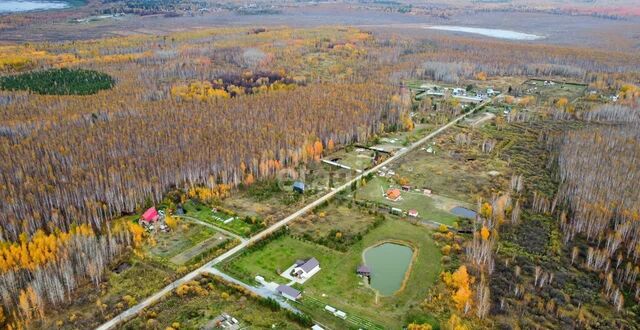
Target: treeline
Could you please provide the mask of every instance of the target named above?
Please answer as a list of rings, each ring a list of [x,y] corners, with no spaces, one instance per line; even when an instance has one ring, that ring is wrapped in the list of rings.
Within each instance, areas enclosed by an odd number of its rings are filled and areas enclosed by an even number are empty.
[[[29,327],[31,321],[43,317],[51,306],[59,306],[71,298],[74,290],[85,281],[89,281],[97,287],[102,281],[106,266],[122,253],[124,248],[132,243],[132,238],[126,228],[116,228],[103,235],[97,235],[88,224],[73,227],[69,232],[57,232],[48,235],[39,230],[31,239],[22,234],[19,242],[9,244],[3,242],[0,252],[0,307],[10,319],[0,319],[0,326],[10,326],[14,328]]]
[[[640,128],[637,114],[640,109],[636,108],[616,107],[607,106],[591,114],[589,119],[618,123],[614,125],[607,124],[588,129],[567,132],[558,143],[558,160],[559,176],[561,183],[557,199],[567,205],[568,211],[560,215],[561,226],[565,236],[565,241],[569,242],[580,236],[585,238],[589,244],[586,250],[581,251],[577,245],[573,251],[575,262],[581,261],[583,266],[587,269],[599,272],[603,279],[604,294],[618,311],[625,306],[624,298],[630,298],[640,302],[640,268],[637,264],[640,260],[640,179]]]
[[[464,79],[474,78],[477,74],[482,72],[488,76],[509,76],[564,77],[594,83],[598,81],[617,87],[624,81],[636,81],[640,70],[640,57],[636,54],[621,51],[601,50],[573,47],[536,44],[517,44],[509,42],[484,39],[480,40],[462,37],[445,37],[434,35],[419,41],[405,41],[389,40],[382,46],[396,47],[395,55],[392,51],[387,55],[406,63],[402,65],[405,78],[422,78],[457,83]]]

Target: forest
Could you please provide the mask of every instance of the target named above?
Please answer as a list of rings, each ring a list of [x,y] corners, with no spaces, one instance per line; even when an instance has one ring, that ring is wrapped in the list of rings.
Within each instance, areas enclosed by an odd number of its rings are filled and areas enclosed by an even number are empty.
[[[110,89],[115,82],[110,76],[99,72],[88,70],[71,70],[63,68],[43,71],[39,71],[11,76],[0,77],[0,89],[13,91],[20,90],[29,91],[40,94],[57,95],[82,95],[93,94],[101,90]]]
[[[638,90],[629,86],[640,79],[640,54],[614,50],[597,50],[574,46],[532,44],[439,35],[427,38],[339,27],[297,29],[280,27],[257,30],[250,28],[197,29],[163,35],[143,35],[70,42],[53,42],[0,46],[0,105],[0,240],[0,296],[4,312],[16,328],[29,326],[31,320],[44,317],[47,305],[62,306],[71,298],[75,289],[86,282],[99,288],[105,270],[120,254],[129,253],[142,241],[142,227],[111,221],[161,202],[169,190],[217,192],[273,178],[281,170],[317,162],[329,151],[356,143],[365,144],[388,132],[410,130],[415,126],[403,90],[406,80],[432,80],[440,83],[479,84],[513,78],[535,77],[583,82],[604,95],[617,93],[623,105],[601,107],[596,110],[570,107],[567,99],[535,103],[533,98],[521,99],[514,85],[510,106],[536,107],[536,115],[508,118],[528,124],[524,117],[578,121],[590,129],[560,130],[526,141],[544,143],[551,156],[539,171],[555,171],[547,186],[558,185],[557,195],[535,190],[536,175],[513,176],[511,187],[478,201],[478,228],[467,238],[465,266],[441,275],[455,305],[450,314],[473,319],[465,322],[490,327],[486,321],[503,301],[495,276],[510,259],[497,251],[506,237],[534,212],[558,221],[562,235],[573,262],[603,278],[603,294],[616,310],[640,300],[638,261],[640,257],[640,227],[638,223]],[[535,276],[534,288],[552,282],[552,273],[531,265]],[[435,108],[447,118],[461,113],[458,103],[453,101]],[[497,136],[483,137],[482,152],[490,154]],[[504,153],[513,162],[526,156]],[[427,113],[434,107],[425,103],[419,108]],[[321,244],[342,247],[326,238]],[[501,121],[500,133],[507,131]],[[465,144],[461,134],[457,142]]]

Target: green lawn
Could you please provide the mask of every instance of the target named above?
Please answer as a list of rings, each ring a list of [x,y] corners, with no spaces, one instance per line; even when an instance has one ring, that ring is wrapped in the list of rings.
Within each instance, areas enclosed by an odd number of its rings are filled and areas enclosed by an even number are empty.
[[[297,240],[287,236],[275,240],[259,250],[242,255],[230,261],[230,265],[225,270],[246,280],[259,275],[279,283],[286,283],[286,279],[279,277],[278,272],[286,269],[298,258],[316,257],[320,262],[321,271],[303,285],[304,295],[322,303],[326,303],[359,317],[388,328],[400,328],[403,324],[406,313],[410,311],[420,313],[416,303],[426,297],[428,289],[435,283],[441,268],[441,255],[439,249],[431,238],[431,231],[427,228],[400,220],[387,220],[383,224],[369,232],[362,240],[356,243],[345,253],[335,251],[313,243]],[[368,247],[384,240],[398,240],[406,242],[417,248],[417,254],[405,289],[389,297],[376,297],[376,292],[363,284],[362,279],[355,275],[355,269],[362,261],[362,252]],[[305,309],[315,317],[326,319],[326,312],[318,308],[317,303],[305,305]]]
[[[364,186],[357,190],[356,197],[357,199],[373,201],[392,207],[401,209],[405,212],[409,210],[414,209],[418,211],[421,218],[427,220],[435,221],[449,225],[453,225],[458,218],[446,210],[450,209],[451,204],[466,205],[466,203],[460,202],[459,204],[454,201],[436,196],[430,197],[414,191],[406,192],[402,192],[402,200],[396,201],[391,201],[385,198],[383,194],[391,185],[387,179],[378,177],[374,177]]]
[[[233,221],[226,223],[217,219],[228,219],[232,216],[219,212],[213,212],[211,207],[190,200],[183,205],[184,210],[186,211],[185,216],[193,217],[218,227],[222,228],[239,235],[246,237],[250,236],[252,233],[252,227],[237,216]]]

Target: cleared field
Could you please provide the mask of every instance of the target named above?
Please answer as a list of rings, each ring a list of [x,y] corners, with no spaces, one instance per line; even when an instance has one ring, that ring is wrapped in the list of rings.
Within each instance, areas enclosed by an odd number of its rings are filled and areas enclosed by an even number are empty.
[[[574,100],[581,96],[585,93],[587,86],[582,84],[578,84],[558,82],[547,82],[546,85],[544,80],[539,80],[533,79],[527,81],[523,84],[526,94],[533,95],[540,99],[540,101],[548,101],[553,102],[560,98],[566,98],[570,101]]]
[[[409,131],[402,131],[390,133],[383,136],[372,146],[385,151],[392,152],[399,150],[418,140],[431,132],[435,126],[431,124],[417,124],[413,130]]]
[[[252,227],[241,219],[240,216],[236,216],[232,221],[225,223],[225,221],[234,217],[220,212],[214,212],[211,207],[193,201],[189,201],[183,205],[185,211],[185,215],[193,217],[242,236],[248,236],[253,232]]]
[[[344,149],[337,152],[333,153],[328,157],[325,157],[329,160],[349,167],[353,169],[359,170],[363,170],[372,167],[375,155],[375,152],[370,150],[356,147],[357,148]]]
[[[308,214],[295,221],[290,227],[291,235],[309,237],[315,241],[327,241],[327,245],[332,246],[328,243],[334,243],[341,246],[349,246],[358,236],[362,234],[376,222],[376,216],[370,215],[367,209],[352,204],[350,208],[346,202],[333,201],[329,206],[317,212]]]
[[[278,273],[286,269],[297,259],[315,257],[319,260],[321,270],[303,285],[304,295],[315,302],[308,304],[303,302],[303,306],[313,317],[328,321],[339,322],[318,307],[323,304],[328,304],[385,328],[400,328],[408,311],[421,313],[418,307],[412,302],[419,301],[425,297],[429,288],[435,283],[441,267],[440,261],[441,255],[438,247],[431,239],[431,231],[424,227],[414,225],[401,220],[387,220],[380,226],[372,230],[346,252],[338,252],[310,242],[298,240],[287,235],[272,242],[260,249],[235,258],[226,270],[234,275],[250,280],[257,275],[263,276],[268,280],[284,283],[288,282],[283,278],[279,277]],[[355,274],[356,267],[363,262],[362,253],[368,247],[387,240],[404,242],[412,246],[416,251],[416,256],[404,289],[391,296],[377,296],[376,292],[363,283],[362,279]]]
[[[392,168],[399,176],[409,179],[409,184],[415,187],[431,189],[434,195],[446,197],[475,205],[476,197],[482,194],[491,193],[492,189],[500,189],[501,181],[510,178],[512,172],[508,167],[508,162],[499,155],[512,145],[511,137],[490,133],[495,130],[493,122],[476,129],[458,127],[447,132],[437,139],[434,147],[435,153],[431,154],[424,151],[417,151],[409,155],[400,163]],[[485,140],[495,140],[495,146],[491,153],[482,153],[480,149],[480,143]],[[456,137],[464,135],[473,137],[474,141],[480,141],[472,144],[456,144]]]
[[[212,237],[219,236],[225,237],[219,234],[214,230],[204,226],[183,222],[181,222],[177,228],[167,233],[159,232],[153,236],[156,242],[157,243],[153,246],[146,245],[146,251],[155,257],[163,259],[169,259],[191,248]]]
[[[386,199],[384,194],[392,185],[388,179],[378,177],[374,177],[364,186],[359,189],[356,194],[356,199],[372,201],[391,207],[400,209],[405,212],[409,210],[414,209],[418,211],[421,218],[425,220],[429,220],[442,223],[452,226],[457,219],[455,215],[451,214],[448,210],[455,206],[468,206],[466,202],[457,201],[441,196],[427,196],[420,192],[410,191],[402,191],[401,200],[393,201]],[[396,184],[395,188],[400,188]]]
[[[172,257],[170,260],[173,264],[179,265],[183,265],[192,259],[201,254],[221,244],[226,241],[225,236],[217,232],[214,236]]]

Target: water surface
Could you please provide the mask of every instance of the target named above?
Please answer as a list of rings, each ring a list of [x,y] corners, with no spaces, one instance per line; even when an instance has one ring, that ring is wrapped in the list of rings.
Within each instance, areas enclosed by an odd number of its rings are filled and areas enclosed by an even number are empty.
[[[536,40],[544,38],[543,36],[534,35],[515,31],[498,29],[478,28],[471,27],[457,26],[450,26],[446,25],[444,26],[429,26],[425,28],[430,29],[441,30],[445,31],[462,32],[482,35],[497,38],[503,39],[518,40]]]
[[[36,0],[0,0],[0,13],[22,12],[29,11],[40,10],[59,9],[66,8],[70,6],[68,2],[62,1],[50,1],[44,0],[40,1]]]
[[[370,285],[382,295],[391,295],[401,288],[403,282],[410,265],[413,253],[412,249],[408,246],[392,243],[385,243],[368,249],[364,254],[365,264],[371,269],[371,281]]]
[[[465,218],[474,219],[476,218],[476,212],[472,210],[460,206],[456,206],[450,210],[451,213],[457,216]]]

